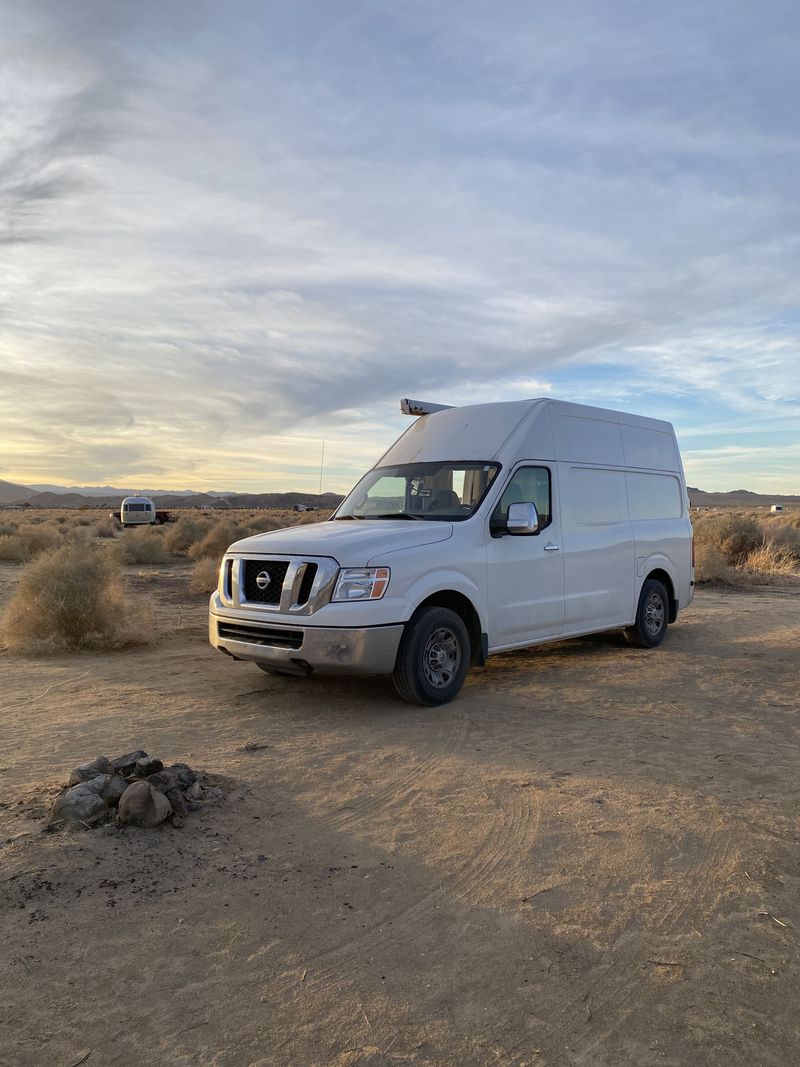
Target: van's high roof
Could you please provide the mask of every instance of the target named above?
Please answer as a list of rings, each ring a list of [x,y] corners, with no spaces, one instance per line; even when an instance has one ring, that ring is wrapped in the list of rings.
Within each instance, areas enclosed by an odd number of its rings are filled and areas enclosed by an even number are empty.
[[[576,462],[607,466],[681,472],[681,462],[671,423],[627,413],[545,398],[447,408],[420,416],[383,456],[377,465],[381,467],[423,461],[494,461],[509,465],[521,459]]]

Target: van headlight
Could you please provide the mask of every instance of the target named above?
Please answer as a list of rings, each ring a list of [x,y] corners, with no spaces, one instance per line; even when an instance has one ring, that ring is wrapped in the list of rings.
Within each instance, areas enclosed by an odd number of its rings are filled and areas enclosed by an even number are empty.
[[[341,601],[376,600],[382,597],[388,585],[390,576],[390,569],[385,566],[375,568],[350,568],[341,570],[332,597],[332,601]]]

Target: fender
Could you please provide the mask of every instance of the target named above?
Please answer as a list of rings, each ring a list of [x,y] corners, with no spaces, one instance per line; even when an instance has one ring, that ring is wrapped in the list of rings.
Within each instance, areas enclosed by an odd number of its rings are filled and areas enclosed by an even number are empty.
[[[655,570],[662,570],[668,575],[672,583],[674,599],[678,598],[680,594],[680,586],[678,582],[676,569],[672,561],[662,553],[653,553],[646,556],[636,556],[637,565],[636,573],[634,613],[640,596],[642,587],[648,575]]]
[[[460,593],[471,602],[479,618],[482,632],[487,632],[487,620],[484,599],[477,584],[464,573],[448,568],[436,568],[419,577],[406,592],[409,606],[408,614],[402,621],[408,621],[420,604],[434,594],[448,590]]]

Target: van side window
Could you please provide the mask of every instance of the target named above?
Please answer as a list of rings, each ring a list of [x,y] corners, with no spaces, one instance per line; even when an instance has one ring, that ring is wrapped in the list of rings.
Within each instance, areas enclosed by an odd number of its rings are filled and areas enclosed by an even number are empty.
[[[548,468],[535,466],[517,468],[505,489],[491,517],[490,528],[493,535],[497,536],[504,531],[510,503],[535,503],[539,516],[541,531],[552,522],[551,497],[551,476]]]

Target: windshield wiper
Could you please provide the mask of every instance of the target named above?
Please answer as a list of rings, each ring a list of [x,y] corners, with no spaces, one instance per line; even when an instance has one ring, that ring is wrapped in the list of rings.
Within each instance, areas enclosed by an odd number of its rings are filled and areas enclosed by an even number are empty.
[[[416,521],[425,521],[424,516],[403,512],[399,512],[395,513],[384,513],[372,515],[369,516],[370,519],[404,519]]]

